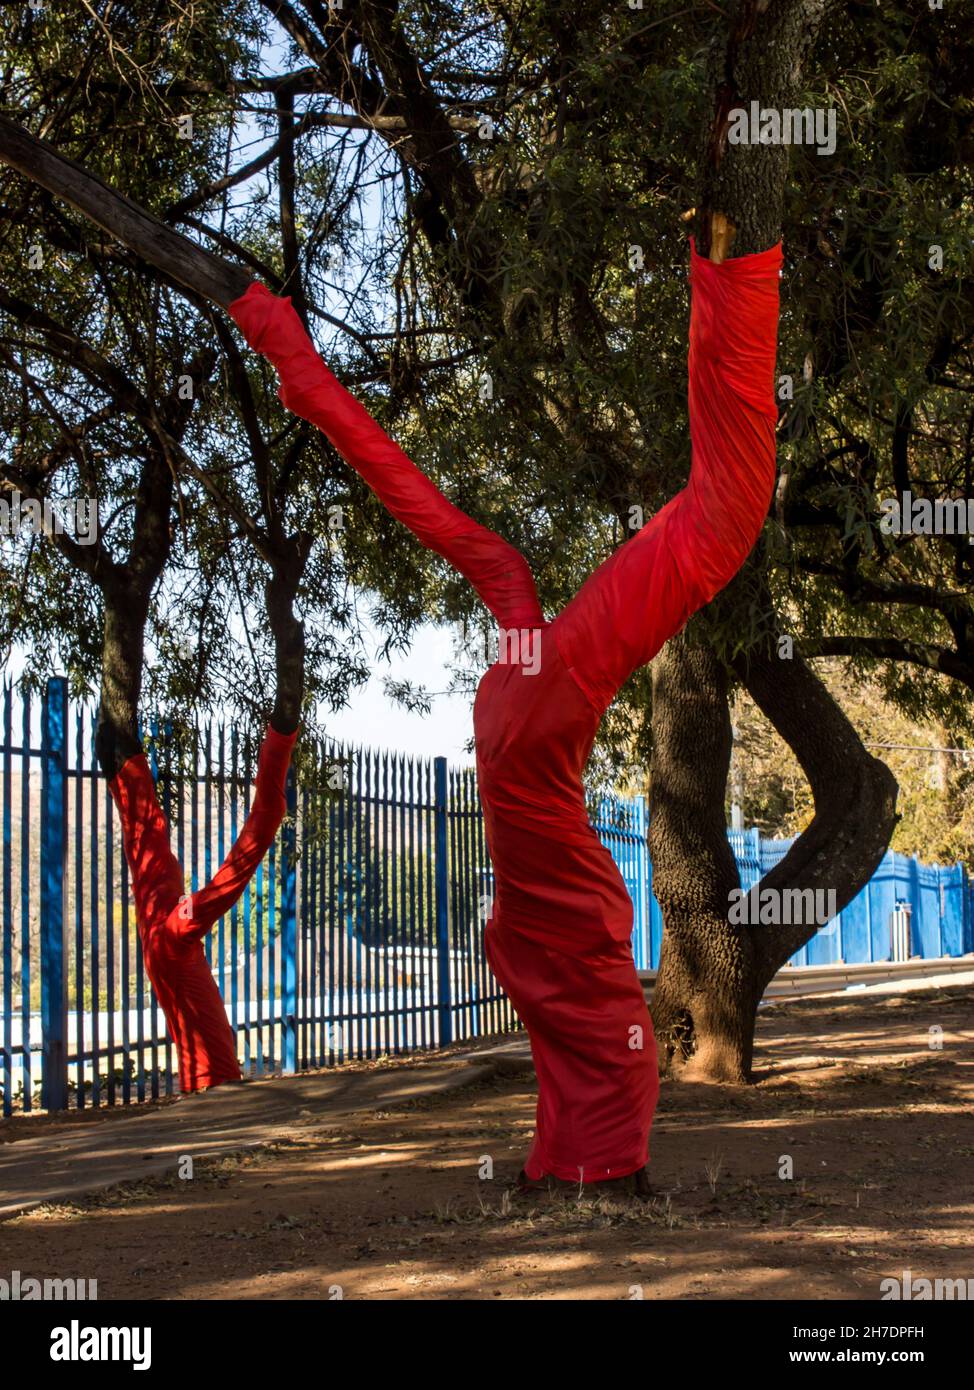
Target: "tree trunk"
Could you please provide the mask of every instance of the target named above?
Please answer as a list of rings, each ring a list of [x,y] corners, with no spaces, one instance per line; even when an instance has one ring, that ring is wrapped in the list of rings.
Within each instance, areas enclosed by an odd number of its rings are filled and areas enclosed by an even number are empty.
[[[750,1077],[756,1009],[765,985],[766,954],[754,928],[729,922],[730,890],[739,887],[737,868],[727,840],[724,800],[731,748],[727,672],[713,646],[692,647],[684,635],[668,643],[652,664],[653,777],[650,840],[655,892],[664,916],[665,933],[652,1009],[663,1068],[715,1080],[741,1082]],[[788,151],[784,146],[728,144],[729,112],[756,100],[762,106],[785,107],[792,96],[830,0],[738,0],[729,6],[726,35],[710,56],[714,106],[704,133],[696,230],[699,251],[715,261],[765,250],[780,239]]]
[[[779,658],[772,642],[734,663],[749,694],[794,752],[811,786],[815,807],[814,818],[778,865],[761,880],[761,889],[835,891],[838,912],[869,882],[884,855],[896,823],[897,782],[885,764],[868,753],[850,722],[814,672],[799,657]],[[761,994],[780,967],[815,934],[816,926],[801,924],[756,929],[755,984]]]
[[[141,751],[142,746],[138,734],[138,709],[142,683],[145,626],[148,614],[148,600],[121,583],[103,587],[104,608],[102,654],[102,669],[96,751],[104,774],[110,781],[129,758]]]
[[[754,941],[748,930],[728,922],[729,893],[739,884],[736,863],[727,838],[724,797],[732,743],[728,704],[728,677],[725,667],[709,647],[691,645],[684,634],[671,640],[652,664],[652,685],[654,753],[649,839],[654,891],[663,911],[666,928],[652,1010],[662,1068],[717,1080],[742,1083],[749,1076],[756,1006]]]
[[[112,779],[123,763],[142,749],[138,733],[138,708],[142,685],[145,633],[152,593],[166,565],[171,550],[170,517],[176,484],[161,449],[149,448],[142,466],[136,492],[132,545],[126,563],[112,567],[99,581],[104,607],[101,693],[95,749],[105,777]]]
[[[748,109],[752,99],[767,109],[787,107],[800,81],[804,64],[831,0],[738,0],[728,6],[727,36],[711,51],[710,74],[714,96],[713,115],[704,130],[701,154],[701,194],[695,229],[700,253],[722,261],[728,254],[743,255],[767,249],[779,239],[788,162],[788,146],[763,143],[728,145],[729,113],[736,108]]]
[[[731,890],[739,888],[739,876],[727,841],[724,798],[730,751],[727,676],[721,661],[710,647],[689,648],[684,637],[673,639],[653,663],[652,718],[654,746],[650,840],[654,888],[666,929],[651,1010],[660,1045],[661,1070],[689,1077],[741,1082],[750,1079],[757,1005],[773,976],[818,930],[815,920],[779,925],[733,925],[728,919]],[[798,757],[816,800],[813,820],[778,865],[760,880],[759,888],[780,895],[790,892],[834,892],[838,912],[865,887],[881,861],[896,823],[897,783],[886,766],[868,753],[849,721],[814,672],[797,657],[781,661],[772,646],[734,662],[746,690]]]

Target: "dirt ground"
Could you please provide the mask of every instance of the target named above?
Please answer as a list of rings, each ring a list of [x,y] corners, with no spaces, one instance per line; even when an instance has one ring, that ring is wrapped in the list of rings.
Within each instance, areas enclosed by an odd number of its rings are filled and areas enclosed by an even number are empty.
[[[79,1205],[44,1207],[0,1224],[0,1269],[98,1280],[98,1298],[253,1299],[591,1299],[668,1298],[877,1299],[885,1276],[974,1278],[971,1220],[974,1161],[974,1014],[966,987],[910,993],[791,1001],[763,1011],[759,1021],[756,1083],[746,1089],[666,1082],[651,1142],[653,1201],[566,1195],[520,1197],[510,1190],[533,1129],[533,1076],[503,1077],[400,1109],[347,1116],[326,1127],[311,1115],[304,1130],[260,1153],[198,1166],[192,1181],[172,1176],[112,1190]]]

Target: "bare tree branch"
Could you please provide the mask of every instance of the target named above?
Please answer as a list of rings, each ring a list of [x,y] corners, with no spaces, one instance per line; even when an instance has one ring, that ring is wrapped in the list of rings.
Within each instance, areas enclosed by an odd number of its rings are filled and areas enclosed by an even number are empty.
[[[67,202],[149,262],[224,308],[245,293],[251,279],[247,272],[220,259],[184,237],[95,176],[7,118],[0,116],[0,159]]]

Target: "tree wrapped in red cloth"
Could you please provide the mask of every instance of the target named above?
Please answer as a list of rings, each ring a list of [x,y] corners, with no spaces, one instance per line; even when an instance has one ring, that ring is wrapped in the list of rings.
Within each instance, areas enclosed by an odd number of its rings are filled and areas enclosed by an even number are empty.
[[[515,548],[453,506],[340,384],[318,355],[290,302],[254,283],[229,309],[248,342],[278,369],[283,405],[319,427],[394,516],[471,581],[501,627],[500,657],[480,681],[473,713],[479,783],[496,883],[495,905],[485,938],[490,964],[528,1029],[538,1078],[537,1130],[525,1167],[526,1177],[592,1181],[623,1177],[644,1169],[658,1086],[655,1041],[631,952],[632,907],[624,881],[587,817],[582,778],[602,715],[623,683],[735,575],[758,538],[774,489],[776,408],[773,394],[781,246],[715,264],[691,250],[692,305],[688,369],[692,464],[688,486],[597,569],[553,622],[544,619],[529,566]]]
[[[192,895],[185,892],[182,867],[170,847],[169,832],[145,754],[139,753],[125,761],[109,785],[121,820],[125,851],[133,886],[138,928],[145,966],[177,1051],[180,1089],[189,1093],[241,1079],[234,1034],[204,949],[203,940],[217,920],[238,901],[274,839],[286,810],[285,782],[297,731],[284,735],[269,725],[260,748],[254,796],[247,818],[227,858],[210,882]]]

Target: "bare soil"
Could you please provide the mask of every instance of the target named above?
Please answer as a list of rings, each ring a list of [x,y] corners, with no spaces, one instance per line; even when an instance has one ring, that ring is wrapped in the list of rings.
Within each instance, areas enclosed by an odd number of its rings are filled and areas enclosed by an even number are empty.
[[[247,1299],[591,1299],[666,1298],[877,1299],[886,1276],[974,1278],[971,1195],[974,1166],[974,1016],[966,987],[899,994],[788,1001],[761,1012],[755,1084],[744,1089],[681,1081],[664,1084],[651,1147],[651,1202],[588,1193],[518,1196],[512,1189],[534,1125],[533,1076],[506,1076],[397,1109],[344,1116],[327,1125],[311,1115],[302,1130],[256,1154],[197,1166],[192,1181],[171,1176],[112,1190],[79,1204],[44,1207],[0,1224],[0,1272],[98,1279],[98,1298]],[[124,1116],[102,1116],[97,1123],[125,1123]]]

